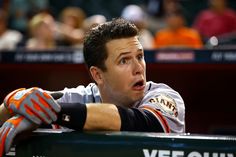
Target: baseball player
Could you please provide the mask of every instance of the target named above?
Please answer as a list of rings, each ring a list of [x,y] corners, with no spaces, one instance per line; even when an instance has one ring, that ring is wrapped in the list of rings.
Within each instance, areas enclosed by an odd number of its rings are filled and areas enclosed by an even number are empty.
[[[144,50],[138,39],[138,31],[136,26],[122,19],[118,18],[95,27],[90,30],[85,38],[83,51],[85,60],[90,74],[95,83],[91,83],[87,87],[81,86],[70,89],[66,88],[58,92],[49,92],[39,88],[17,89],[6,96],[3,103],[0,107],[0,122],[2,126],[0,130],[0,155],[8,151],[15,136],[21,132],[35,129],[43,123],[48,124],[58,124],[62,126],[76,130],[101,130],[124,131],[157,132],[172,133],[181,133],[185,132],[185,109],[184,102],[179,93],[175,91],[167,85],[163,84],[146,81],[146,66],[144,58]]]

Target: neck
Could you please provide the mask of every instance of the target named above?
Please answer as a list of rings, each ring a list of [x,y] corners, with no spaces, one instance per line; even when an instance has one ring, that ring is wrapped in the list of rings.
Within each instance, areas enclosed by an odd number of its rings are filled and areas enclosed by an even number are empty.
[[[116,97],[111,96],[110,94],[105,94],[107,93],[101,90],[100,91],[100,92],[102,103],[108,103],[113,104],[117,106],[130,107],[134,106],[133,105],[133,103],[129,103],[124,101],[119,101],[122,100]]]

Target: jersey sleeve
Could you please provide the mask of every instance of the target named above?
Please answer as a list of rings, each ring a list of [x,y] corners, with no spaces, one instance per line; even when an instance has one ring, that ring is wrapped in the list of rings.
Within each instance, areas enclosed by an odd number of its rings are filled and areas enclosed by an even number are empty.
[[[82,104],[91,103],[96,103],[101,102],[101,99],[99,91],[97,87],[94,83],[90,83],[87,87],[81,85],[76,88],[66,88],[60,92],[64,93],[63,94],[63,95],[60,99],[56,100],[60,103],[78,103]]]
[[[182,98],[179,93],[175,91],[171,88],[168,86],[164,84],[150,84],[150,87],[146,94],[144,98],[139,105],[138,108],[150,113],[150,114],[154,115],[156,119],[160,124],[165,132],[168,133],[170,132],[181,133],[185,132],[185,109],[184,102]]]

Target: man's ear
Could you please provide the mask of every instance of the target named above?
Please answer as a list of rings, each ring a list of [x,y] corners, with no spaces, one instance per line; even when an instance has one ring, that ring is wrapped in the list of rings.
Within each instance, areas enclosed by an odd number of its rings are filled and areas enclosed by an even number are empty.
[[[89,70],[90,70],[90,73],[92,77],[97,84],[101,84],[103,82],[102,71],[101,69],[95,66],[91,66]]]

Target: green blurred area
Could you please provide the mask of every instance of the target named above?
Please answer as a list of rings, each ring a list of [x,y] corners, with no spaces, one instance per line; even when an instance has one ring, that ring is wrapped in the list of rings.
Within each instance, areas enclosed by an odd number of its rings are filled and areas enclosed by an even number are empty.
[[[147,7],[149,0],[108,0],[110,1],[104,0],[69,0],[71,1],[65,0],[56,1],[54,0],[49,0],[50,6],[52,10],[55,15],[58,15],[63,8],[67,6],[78,6],[85,10],[88,16],[95,14],[102,14],[106,16],[109,19],[120,16],[122,10],[126,5],[133,4],[141,5],[142,6]],[[208,0],[179,0],[179,1],[183,7],[184,13],[186,17],[188,26],[189,25],[191,25],[193,21],[197,14],[198,13],[202,10],[207,8],[208,6]],[[236,1],[234,0],[228,0],[228,6],[231,8],[236,9]]]

